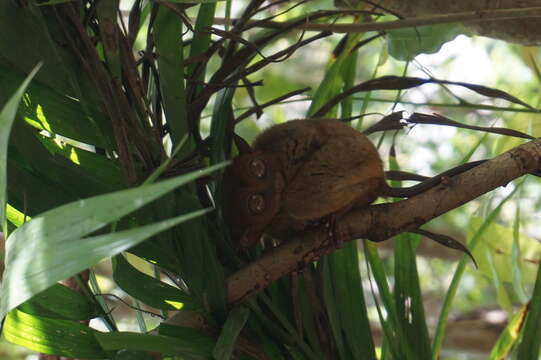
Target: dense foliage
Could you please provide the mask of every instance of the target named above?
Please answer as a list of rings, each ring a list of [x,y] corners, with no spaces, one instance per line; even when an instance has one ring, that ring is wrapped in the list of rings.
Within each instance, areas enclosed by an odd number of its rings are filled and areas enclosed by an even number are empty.
[[[447,234],[394,232],[393,247],[366,241],[348,241],[341,249],[326,248],[306,262],[276,254],[276,267],[265,269],[273,243],[266,241],[249,250],[240,250],[231,238],[222,212],[221,173],[238,151],[233,140],[234,132],[250,142],[264,126],[296,117],[341,119],[371,136],[388,169],[439,172],[474,159],[491,158],[536,137],[538,79],[524,84],[475,84],[431,74],[413,58],[440,51],[441,45],[468,31],[460,24],[427,25],[396,21],[396,13],[369,4],[343,9],[324,1],[233,1],[217,2],[87,0],[73,1],[4,0],[0,2],[0,211],[6,241],[0,307],[3,338],[36,352],[74,358],[103,359],[392,359],[438,359],[446,348],[450,358],[462,359],[460,342],[443,347],[447,326],[455,325],[450,313],[454,305],[465,310],[485,310],[496,303],[508,316],[490,346],[471,350],[490,353],[490,358],[538,359],[541,334],[541,278],[538,269],[541,247],[534,239],[521,233],[522,223],[535,236],[534,217],[521,215],[521,203],[533,214],[539,210],[539,201],[524,198],[539,185],[533,176],[476,200],[473,196],[460,211],[438,217],[424,228]],[[463,238],[478,263],[478,271],[468,271],[469,258],[460,252],[440,252],[444,260],[431,259],[436,245],[430,239],[456,247]],[[537,76],[537,49],[506,46],[517,53]],[[260,282],[249,271],[259,266],[272,281]],[[468,291],[456,295],[464,278]],[[480,195],[492,189],[480,181]],[[440,149],[451,149],[452,156],[442,156]],[[482,123],[491,115],[501,122]],[[428,304],[435,296],[438,306]]]

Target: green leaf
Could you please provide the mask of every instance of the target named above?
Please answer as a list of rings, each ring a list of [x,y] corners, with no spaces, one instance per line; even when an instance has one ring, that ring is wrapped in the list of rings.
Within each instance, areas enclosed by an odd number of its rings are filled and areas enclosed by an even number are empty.
[[[185,72],[183,60],[183,49],[182,40],[183,26],[177,15],[172,11],[164,6],[159,6],[154,26],[154,35],[156,50],[159,55],[157,59],[161,91],[163,98],[163,104],[166,121],[171,131],[171,137],[175,147],[185,134],[189,133],[188,128],[186,109],[185,85],[184,84]]]
[[[61,284],[58,283],[40,293],[18,307],[18,310],[22,311],[28,314],[52,318],[56,318],[68,320],[88,320],[93,318],[98,314],[98,310],[88,298],[73,290]],[[62,304],[62,306],[57,305]]]
[[[161,323],[158,328],[159,335],[178,338],[188,341],[191,345],[195,346],[203,352],[210,354],[214,348],[216,344],[216,339],[194,328],[174,325],[169,324],[165,323]]]
[[[101,106],[90,73],[82,70],[82,66],[77,55],[69,51],[62,45],[70,42],[63,31],[58,27],[58,17],[42,14],[51,9],[44,7],[38,7],[34,5],[34,1],[27,1],[28,6],[20,8],[15,1],[0,1],[0,49],[11,49],[3,52],[0,61],[4,68],[22,73],[27,73],[40,61],[44,63],[43,69],[36,77],[36,81],[52,91],[56,91],[62,96],[78,100],[84,112],[76,114],[71,120],[70,124],[79,123],[80,118],[85,118],[83,122],[90,121],[94,131],[100,135],[102,141],[107,142],[113,140],[111,126],[107,119],[98,110]]]
[[[516,202],[516,208],[513,227],[513,243],[511,252],[512,272],[512,279],[513,277],[512,286],[514,291],[517,297],[522,304],[526,303],[528,300],[526,293],[523,286],[523,272],[522,267],[523,267],[521,255],[520,236],[520,225],[521,221],[520,202]]]
[[[264,293],[260,293],[258,297],[270,311],[270,315],[272,315],[273,320],[267,316],[266,311],[263,310],[253,302],[247,302],[251,310],[260,322],[260,324],[278,338],[282,345],[286,345],[295,344],[305,354],[307,359],[319,359],[315,351],[313,351],[303,337],[302,338],[289,320],[286,313],[284,313],[278,309],[273,301],[267,297]],[[288,294],[291,298],[291,291],[288,287]],[[277,322],[278,322],[281,327],[277,326]],[[252,316],[250,320],[255,319]]]
[[[103,359],[107,357],[94,336],[97,332],[89,327],[74,321],[45,318],[27,314],[17,310],[13,310],[6,317],[3,328],[3,334],[6,339],[11,342],[37,352],[48,354],[59,355],[72,358]]]
[[[525,324],[521,330],[522,338],[517,350],[517,359],[538,359],[541,340],[541,266],[538,267],[538,272],[533,294],[528,306]]]
[[[335,280],[331,273],[333,264],[328,261],[330,260],[326,257],[317,264],[322,267],[321,268],[323,275],[322,293],[326,312],[339,355],[340,359],[347,359],[345,347],[340,316],[340,311],[344,311],[346,309],[340,309],[337,304],[337,299],[335,298],[334,281]]]
[[[75,200],[73,194],[69,194],[54,184],[42,180],[44,179],[31,171],[25,166],[24,161],[19,162],[10,158],[15,155],[15,150],[10,146],[8,162],[8,197],[10,205],[24,215],[32,217],[48,210],[65,204]],[[32,199],[31,203],[26,199]]]
[[[343,248],[336,251],[329,257],[332,273],[333,287],[335,292],[337,308],[339,313],[345,340],[348,348],[351,352],[354,359],[376,359],[375,348],[368,318],[367,310],[362,287],[362,280],[360,275],[357,242],[352,241],[345,244]],[[363,342],[358,340],[363,338]]]
[[[442,24],[418,27],[414,28],[408,28],[391,30],[387,30],[388,38],[387,42],[390,55],[398,60],[409,61],[419,54],[423,53],[430,54],[437,52],[441,47],[445,43],[452,40],[457,36],[465,32],[463,25],[456,23],[451,24]]]
[[[163,173],[163,172],[169,168],[169,165],[186,143],[188,139],[187,133],[180,141],[173,150],[170,156],[157,167],[147,178],[143,183],[144,185],[154,183]]]
[[[122,183],[123,175],[117,170],[116,174],[120,176],[120,180],[113,178],[116,169],[112,161],[104,157],[100,163],[103,167],[103,175],[99,175],[102,171],[95,168],[88,168],[74,164],[73,159],[78,162],[77,153],[82,155],[83,151],[73,151],[70,158],[49,152],[43,143],[51,143],[52,141],[35,132],[32,128],[20,122],[16,122],[12,131],[13,137],[10,143],[11,149],[16,150],[20,162],[24,162],[27,168],[43,182],[53,185],[63,192],[70,196],[71,201],[81,198],[85,198],[121,189],[126,186]],[[99,155],[94,154],[93,158],[98,159]],[[84,165],[90,165],[88,161]],[[17,187],[19,191],[24,189]],[[91,157],[87,156],[85,161]]]
[[[214,166],[159,183],[99,196],[64,205],[37,216],[16,230],[7,240],[5,261],[6,267],[1,294],[0,317],[4,316],[11,309],[51,286],[55,283],[91,266],[106,257],[117,254],[156,234],[190,219],[204,214],[207,210],[201,210],[157,223],[121,232],[86,238],[82,237],[116,220],[174,189],[197,178],[223,167],[225,163]]]
[[[55,5],[58,4],[70,2],[74,2],[76,0],[49,0],[49,1],[37,3],[36,5],[39,6]]]
[[[238,336],[248,320],[251,311],[245,307],[241,306],[233,309],[230,313],[223,327],[215,347],[213,351],[213,355],[216,360],[227,360],[231,358],[236,342]]]
[[[503,285],[503,283],[498,275],[494,262],[494,258],[492,253],[485,248],[485,253],[483,254],[486,259],[486,262],[491,273],[490,279],[492,280],[493,286],[496,290],[497,298],[497,302],[500,307],[509,313],[511,313],[513,306],[510,299],[506,289]]]
[[[45,238],[38,241],[46,243],[49,238],[59,242],[81,237],[101,228],[140,208],[146,204],[168,193],[176,188],[224,167],[227,163],[222,163],[207,168],[157,183],[85,199],[61,206],[37,216],[13,233],[14,239],[10,241],[8,237],[8,247],[15,251],[26,249],[25,239]],[[22,239],[15,242],[15,238]],[[10,260],[8,255],[6,262]]]
[[[419,239],[410,234],[406,233],[395,237],[394,245],[395,263],[395,288],[394,292],[397,309],[398,318],[408,343],[411,347],[415,355],[415,359],[431,359],[431,354],[430,343],[424,310],[419,280],[419,275],[417,270],[415,249]]]
[[[196,307],[191,297],[180,290],[155,278],[141,272],[129,263],[121,254],[113,258],[113,278],[119,287],[131,296],[144,303],[155,308],[166,310],[190,310]]]
[[[38,139],[49,152],[55,155],[58,155],[64,159],[61,160],[55,157],[54,161],[60,169],[69,167],[76,176],[77,183],[81,177],[87,177],[91,176],[97,184],[103,188],[107,187],[114,190],[120,190],[127,187],[122,171],[115,161],[104,156],[64,143],[59,143],[50,138],[43,136],[38,136]],[[87,178],[83,180],[90,182]]]
[[[9,246],[5,257],[11,256],[11,261],[7,261],[2,286],[2,301],[0,311],[1,316],[28,299],[56,283],[94,265],[105,258],[122,252],[142,241],[192,218],[202,215],[209,211],[203,210],[152,224],[125,231],[87,238],[74,238],[59,242],[54,238],[47,238],[27,239],[26,243],[33,251],[25,251],[15,256],[11,255]],[[11,236],[15,237],[17,231]]]
[[[41,66],[38,64],[26,78],[16,91],[2,108],[0,111],[0,129],[3,129],[0,133],[0,224],[2,227],[5,222],[6,196],[7,180],[7,158],[9,138],[19,103],[28,85]]]
[[[507,325],[500,335],[497,341],[494,345],[491,351],[489,359],[492,360],[501,360],[506,358],[512,348],[515,344],[519,338],[520,331],[523,325],[527,312],[527,305],[522,305],[516,313],[512,317],[509,321]]]
[[[373,278],[376,283],[381,299],[382,304],[387,314],[387,318],[384,318],[376,299],[376,307],[385,338],[384,343],[388,347],[387,350],[391,352],[395,358],[407,358],[400,353],[400,351],[406,349],[407,345],[404,338],[401,333],[401,327],[400,327],[395,303],[387,281],[387,277],[383,262],[377,251],[377,247],[369,241],[363,242],[365,255],[373,274]]]
[[[214,3],[220,1],[225,1],[223,0],[166,0],[167,2],[176,3],[198,3],[202,4],[209,3]]]
[[[318,326],[323,316],[321,304],[312,299],[315,295],[315,282],[314,278],[316,275],[314,269],[310,268],[304,270],[297,279],[298,282],[295,286],[295,281],[293,281],[292,288],[292,299],[293,311],[299,313],[295,318],[298,331],[302,333],[306,339],[307,344],[309,344],[316,354],[322,354],[324,350],[323,346],[319,340],[319,335]]]
[[[37,81],[33,81],[27,88],[27,93],[22,104],[19,108],[19,113],[29,125],[40,130],[45,130],[52,134],[56,134],[88,144],[95,145],[104,148],[107,142],[102,137],[99,130],[94,122],[84,115],[85,111],[81,102],[58,92],[58,89],[54,89]],[[0,97],[6,96],[6,91],[17,86],[24,80],[24,76],[0,64],[0,82],[3,86],[0,90]],[[98,110],[94,109],[93,113],[98,117],[97,122],[104,123],[108,120]]]
[[[151,354],[147,352],[141,351],[136,351],[123,349],[118,351],[115,355],[113,359],[116,360],[155,360],[156,358]]]
[[[209,2],[201,5],[198,12],[194,30],[194,34],[190,48],[189,58],[199,56],[205,52],[210,47],[211,33],[204,30],[208,27],[213,25],[213,23],[216,7],[216,2]],[[193,76],[196,69],[200,67],[201,64],[195,63],[188,66],[188,72],[189,76]],[[201,69],[197,80],[204,80],[206,69]],[[197,87],[202,89],[202,84]]]
[[[344,84],[344,80],[343,75],[347,73],[348,68],[353,60],[350,59],[354,54],[350,54],[350,49],[356,44],[362,35],[363,34],[349,34],[345,47],[337,58],[330,61],[330,65],[326,71],[324,78],[316,90],[312,98],[312,101],[307,113],[308,117],[311,116],[319,110],[327,101],[335,96],[342,91],[342,87]],[[337,114],[334,113],[330,115],[332,117]],[[324,116],[330,116],[328,114]]]
[[[175,251],[177,258],[177,265],[180,270],[180,275],[187,283],[191,293],[197,300],[197,304],[202,304],[209,313],[213,314],[219,322],[224,322],[227,312],[227,306],[224,268],[217,256],[216,239],[211,236],[209,232],[214,225],[208,217],[201,217],[188,222],[181,227],[174,228],[172,234],[175,240]],[[186,187],[175,193],[175,203],[174,207],[175,213],[189,212],[200,208],[201,204],[193,188]]]
[[[432,358],[437,359],[439,358],[444,336],[446,326],[449,313],[461,279],[465,269],[468,258],[467,256],[463,256],[456,269],[447,292],[442,306],[433,338],[432,347]],[[475,254],[475,250],[479,243],[482,237],[493,222],[503,206],[515,193],[523,183],[523,181],[518,183],[514,190],[502,200],[498,204],[486,217],[480,226],[471,237],[471,239],[468,244],[469,249]]]
[[[358,63],[359,55],[358,57],[359,50],[354,50],[349,56],[346,60],[341,70],[342,70],[341,76],[343,80],[343,84],[342,88],[344,92],[345,91],[353,86],[356,78],[359,61]],[[341,118],[347,118],[352,116],[353,112],[353,96],[349,96],[340,103],[341,113],[340,114]]]
[[[522,280],[533,285],[535,281],[538,265],[524,259],[537,259],[541,258],[541,244],[535,239],[522,234],[515,233],[515,229],[496,223],[492,223],[487,226],[479,237],[479,242],[472,252],[478,263],[478,271],[489,278],[515,286],[521,284],[514,284],[514,279],[513,268],[520,266]],[[471,236],[482,226],[483,219],[475,216],[471,218],[468,234]],[[513,254],[514,249],[517,245],[520,246],[520,258],[516,258]],[[486,258],[488,253],[491,258]]]
[[[211,355],[207,346],[201,344],[188,337],[184,338],[178,338],[159,335],[152,335],[129,332],[113,332],[109,333],[97,333],[95,336],[103,349],[109,351],[120,350],[124,349],[138,351],[148,351],[157,352],[167,356],[171,356],[175,355],[182,356],[189,356],[199,358],[209,357]]]
[[[228,133],[229,124],[231,124],[234,120],[232,105],[233,96],[235,92],[235,88],[227,88],[221,90],[217,93],[211,123],[210,135],[213,140],[210,158],[211,158],[211,163],[216,163],[226,160],[231,144],[231,137]]]
[[[66,75],[76,76],[77,71],[73,63],[61,58],[61,53],[67,54],[55,41],[61,41],[57,37],[54,41],[50,35],[40,10],[31,5],[22,9],[13,1],[0,1],[0,49],[10,49],[10,51],[2,51],[2,64],[9,64],[9,68],[16,69],[21,73],[27,73],[40,61],[44,63],[43,71],[36,77],[37,81],[61,92],[73,96],[74,94],[70,92],[71,88]]]
[[[7,204],[6,213],[6,217],[8,221],[16,227],[20,227],[24,222],[29,220],[29,218],[19,211],[11,206],[11,205]]]

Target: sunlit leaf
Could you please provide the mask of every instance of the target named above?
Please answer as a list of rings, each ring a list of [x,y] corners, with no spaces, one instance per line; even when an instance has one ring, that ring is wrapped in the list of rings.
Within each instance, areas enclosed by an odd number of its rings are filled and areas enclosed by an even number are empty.
[[[121,255],[114,257],[113,266],[113,278],[119,287],[127,293],[143,303],[159,309],[170,310],[187,310],[195,306],[191,297],[180,290],[155,278],[141,272],[134,267]]]
[[[8,311],[54,284],[93,265],[106,257],[115,255],[160,232],[205,213],[204,209],[157,223],[116,233],[90,237],[85,236],[109,223],[117,220],[151,201],[184,184],[224,166],[226,164],[219,164],[211,167],[162,182],[82,200],[59,207],[37,216],[19,228],[8,238],[6,246],[6,269],[2,283],[0,315],[3,317]]]
[[[94,336],[97,332],[87,326],[75,321],[46,318],[27,314],[17,310],[13,310],[6,317],[3,328],[3,334],[7,340],[15,344],[23,346],[31,350],[42,353],[65,356],[71,358],[77,358],[100,359],[106,358],[106,353],[104,352]]]
[[[7,171],[6,167],[7,161],[8,143],[12,125],[21,99],[27,86],[41,66],[37,66],[27,77],[12,96],[8,100],[3,106],[0,112],[0,129],[3,129],[0,133],[0,226],[4,223],[5,219],[6,197],[7,175]]]
[[[478,263],[479,271],[490,278],[496,275],[505,283],[511,284],[513,280],[513,275],[511,270],[513,267],[513,260],[512,256],[513,248],[513,229],[497,223],[492,223],[487,227],[479,238],[479,242],[472,252]],[[531,283],[535,281],[537,267],[537,263],[541,258],[541,244],[534,239],[520,233],[517,239],[520,245],[521,252],[520,253],[521,258],[516,260],[521,262],[522,277],[524,281]],[[471,237],[482,223],[483,219],[476,217],[472,217],[470,227],[468,233]],[[490,263],[487,262],[486,254],[490,254],[496,274],[493,273]]]
[[[538,359],[540,350],[541,336],[541,265],[538,269],[536,281],[533,293],[527,309],[526,319],[524,325],[521,330],[521,340],[517,350],[517,359]]]
[[[61,284],[57,283],[51,287],[35,296],[30,300],[19,306],[18,310],[22,311],[28,314],[40,316],[70,320],[88,320],[96,317],[98,313],[98,309],[96,309],[95,304],[86,297],[79,293]],[[62,306],[57,305],[62,304]]]
[[[494,345],[490,354],[490,360],[500,360],[505,359],[508,354],[519,338],[520,331],[524,323],[524,321],[527,311],[527,306],[523,304],[518,310],[511,318],[503,331]]]

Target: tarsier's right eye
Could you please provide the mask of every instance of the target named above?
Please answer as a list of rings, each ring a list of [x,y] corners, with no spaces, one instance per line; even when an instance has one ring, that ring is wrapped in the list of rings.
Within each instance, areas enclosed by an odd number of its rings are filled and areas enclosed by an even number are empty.
[[[267,171],[265,162],[261,159],[255,158],[256,159],[252,159],[249,163],[249,170],[252,174],[258,178],[262,178],[266,175],[266,171]]]
[[[249,196],[248,201],[248,207],[249,211],[253,214],[259,214],[266,210],[266,204],[264,196],[261,194],[253,194]]]

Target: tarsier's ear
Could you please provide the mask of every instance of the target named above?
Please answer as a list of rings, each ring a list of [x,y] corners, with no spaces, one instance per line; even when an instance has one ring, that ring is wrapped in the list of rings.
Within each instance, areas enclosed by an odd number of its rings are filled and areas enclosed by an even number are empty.
[[[246,154],[254,152],[253,151],[250,145],[241,137],[235,133],[233,133],[233,138],[238,150],[240,155]]]

